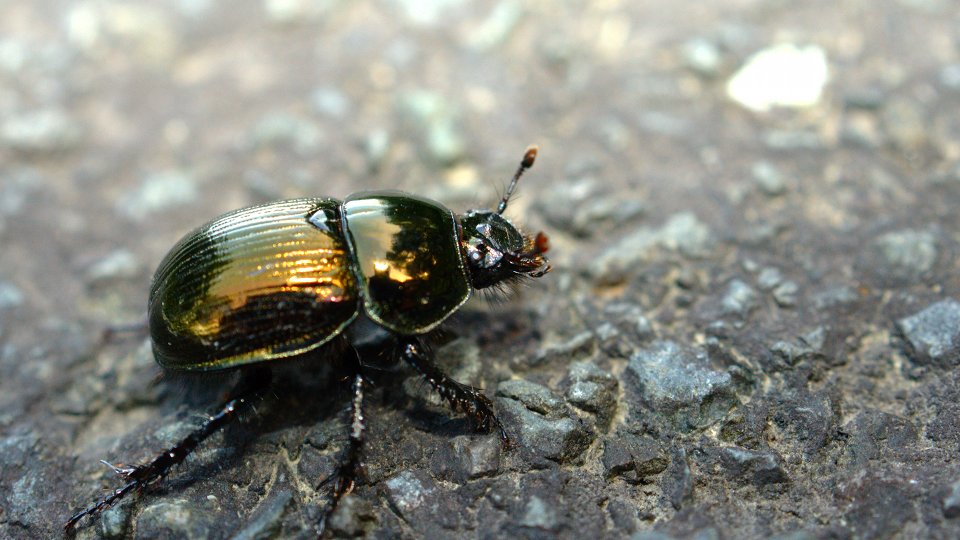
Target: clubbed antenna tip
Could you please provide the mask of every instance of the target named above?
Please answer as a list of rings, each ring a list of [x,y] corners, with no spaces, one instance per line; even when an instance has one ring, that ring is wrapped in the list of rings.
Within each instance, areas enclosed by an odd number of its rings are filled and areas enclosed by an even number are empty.
[[[526,150],[521,166],[522,169],[528,169],[532,167],[538,154],[539,148],[537,145],[530,145]]]
[[[506,209],[509,200],[513,193],[520,178],[526,170],[532,167],[538,154],[539,148],[535,145],[531,145],[526,150],[520,165],[515,173],[507,190],[497,207],[497,214],[502,214]]]

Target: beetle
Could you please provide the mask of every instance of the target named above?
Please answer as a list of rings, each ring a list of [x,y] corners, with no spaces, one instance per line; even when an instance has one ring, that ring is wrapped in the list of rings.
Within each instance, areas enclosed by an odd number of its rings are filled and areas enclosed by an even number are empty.
[[[70,532],[85,516],[96,516],[131,493],[159,481],[212,434],[237,418],[267,392],[271,382],[271,367],[284,360],[318,355],[338,341],[355,351],[358,360],[352,375],[351,419],[348,445],[337,472],[330,500],[318,523],[319,533],[340,500],[354,489],[361,467],[361,451],[365,433],[363,357],[392,350],[425,379],[454,410],[463,410],[478,431],[496,430],[503,445],[510,439],[483,391],[456,382],[437,368],[424,345],[424,338],[466,302],[474,290],[496,287],[524,277],[541,277],[550,270],[545,233],[527,237],[502,216],[522,174],[534,164],[538,149],[530,146],[495,210],[471,210],[459,216],[435,201],[398,191],[371,191],[354,194],[341,201],[329,198],[301,198],[248,207],[222,215],[188,234],[172,248],[156,270],[148,299],[148,325],[156,361],[163,369],[187,372],[240,370],[240,379],[220,408],[198,428],[148,462],[131,468],[109,465],[126,483],[68,520],[63,528]]]

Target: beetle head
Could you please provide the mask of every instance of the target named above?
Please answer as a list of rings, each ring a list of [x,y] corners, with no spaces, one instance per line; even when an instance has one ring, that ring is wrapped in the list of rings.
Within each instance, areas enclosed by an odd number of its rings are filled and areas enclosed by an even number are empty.
[[[507,190],[498,205],[496,211],[470,211],[461,217],[464,247],[473,286],[478,289],[494,286],[522,276],[539,277],[550,271],[549,262],[544,255],[548,248],[547,236],[541,232],[532,238],[525,236],[502,216],[522,174],[533,165],[538,152],[537,146],[531,146],[527,150]]]
[[[463,243],[472,284],[476,289],[483,289],[521,276],[539,277],[550,271],[550,263],[544,255],[548,248],[547,236],[541,232],[533,238],[524,235],[507,220],[494,211],[468,211],[460,218],[463,232]]]

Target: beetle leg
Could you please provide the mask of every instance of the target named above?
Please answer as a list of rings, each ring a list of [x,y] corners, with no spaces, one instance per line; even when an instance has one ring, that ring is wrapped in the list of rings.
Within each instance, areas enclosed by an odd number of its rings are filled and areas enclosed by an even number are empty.
[[[363,413],[364,381],[362,374],[358,373],[354,376],[353,389],[353,397],[351,405],[351,424],[348,447],[345,460],[341,465],[336,476],[336,482],[330,502],[322,514],[317,526],[318,537],[323,534],[327,519],[334,511],[343,497],[351,493],[355,487],[357,478],[361,473],[361,451],[365,434],[366,424]]]
[[[497,429],[502,444],[509,446],[510,440],[502,424],[494,412],[492,402],[479,389],[464,385],[450,378],[437,367],[415,340],[407,340],[402,347],[402,355],[405,361],[421,374],[439,394],[441,398],[447,401],[454,410],[463,410],[473,422],[477,430],[487,432],[493,428]]]
[[[148,463],[134,467],[111,467],[129,483],[113,491],[95,504],[71,516],[64,526],[66,532],[70,532],[82,518],[99,514],[121,500],[132,491],[138,491],[151,484],[158,481],[168,474],[171,468],[183,461],[203,441],[213,433],[237,418],[254,404],[264,394],[270,383],[271,378],[269,369],[253,369],[244,372],[244,376],[232,393],[233,397],[224,403],[218,412],[212,416],[203,424],[173,446],[158,455]]]

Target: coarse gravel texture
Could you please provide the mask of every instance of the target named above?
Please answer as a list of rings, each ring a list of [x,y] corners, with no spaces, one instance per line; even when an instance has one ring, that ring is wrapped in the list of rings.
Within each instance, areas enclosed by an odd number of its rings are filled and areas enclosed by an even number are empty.
[[[152,270],[181,235],[220,212],[273,199],[393,187],[433,198],[457,210],[493,203],[529,142],[542,151],[506,213],[530,230],[549,234],[554,271],[502,304],[471,301],[437,344],[438,360],[455,378],[486,389],[517,445],[506,449],[445,408],[407,368],[375,373],[370,394],[364,480],[328,522],[335,537],[731,539],[960,538],[960,51],[960,5],[948,0],[547,2],[442,0],[33,1],[0,4],[0,538],[57,538],[67,517],[120,483],[98,460],[121,464],[146,460],[199,424],[229,389],[230,376],[196,382],[160,379],[145,336],[132,330],[103,337],[106,328],[142,321]],[[330,488],[317,486],[332,473],[346,441],[348,385],[325,375],[323,356],[287,368],[270,396],[242,423],[214,436],[161,483],[80,524],[76,538],[310,538]],[[783,50],[800,51],[819,76],[787,107],[753,108],[727,93],[727,83],[762,50],[767,60]]]

